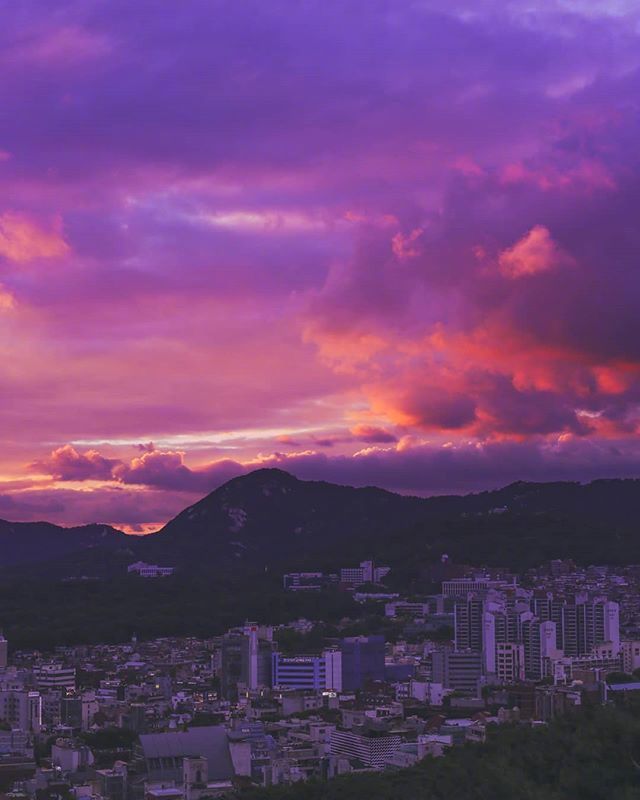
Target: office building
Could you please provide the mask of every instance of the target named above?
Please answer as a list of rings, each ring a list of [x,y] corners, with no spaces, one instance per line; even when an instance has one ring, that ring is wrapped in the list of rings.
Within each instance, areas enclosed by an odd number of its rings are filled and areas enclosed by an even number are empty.
[[[368,583],[378,584],[390,571],[389,566],[375,566],[374,561],[369,560],[360,562],[359,567],[351,568],[342,568],[340,571],[340,583],[350,586],[356,586]]]
[[[39,692],[23,690],[0,691],[0,719],[4,720],[13,729],[17,729],[31,733],[39,733],[42,728],[42,700]]]
[[[440,684],[445,688],[461,691],[477,696],[483,673],[483,653],[478,651],[453,651],[446,649],[433,651],[432,658],[432,679],[434,683]]]
[[[550,620],[543,621],[528,613],[522,624],[522,640],[524,648],[525,676],[526,680],[539,680],[551,674],[551,663],[562,657],[562,652],[557,647],[557,641],[556,624]]]
[[[255,689],[261,686],[272,686],[272,663],[273,643],[271,639],[271,629],[265,629],[253,623],[247,623],[243,628],[232,631],[223,637],[221,648],[221,693],[225,699],[236,700],[238,696],[238,686],[242,685],[245,689]]]
[[[68,693],[75,691],[76,685],[76,671],[74,667],[68,667],[61,664],[51,663],[53,664],[45,664],[35,669],[34,674],[38,690],[60,689]]]
[[[342,653],[338,650],[328,650],[319,655],[307,655],[285,656],[280,653],[273,653],[272,668],[273,687],[319,691],[329,690],[342,691]]]
[[[484,633],[483,629],[485,620],[484,615],[485,604],[483,598],[477,595],[470,595],[466,598],[456,600],[454,607],[454,645],[456,650],[471,650],[481,652],[483,649]]]
[[[346,691],[351,691],[363,688],[367,681],[385,681],[385,641],[383,636],[362,636],[343,639],[341,644],[342,664],[342,688]]]
[[[519,682],[523,680],[525,676],[525,663],[524,646],[520,644],[508,642],[499,642],[496,646],[496,676],[498,680],[503,683],[511,684]]]

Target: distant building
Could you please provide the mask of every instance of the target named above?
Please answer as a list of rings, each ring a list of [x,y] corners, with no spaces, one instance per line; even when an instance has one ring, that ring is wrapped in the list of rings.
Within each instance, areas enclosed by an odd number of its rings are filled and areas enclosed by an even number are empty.
[[[385,681],[385,641],[383,636],[361,636],[343,639],[341,644],[342,662],[342,688],[346,691],[351,691],[362,688],[367,681]]]
[[[100,796],[108,800],[126,800],[127,796],[127,779],[128,777],[127,764],[120,761],[116,761],[113,768],[96,770],[96,775]]]
[[[349,586],[356,586],[368,583],[378,584],[390,571],[390,567],[386,566],[375,566],[374,561],[368,560],[360,563],[359,567],[351,568],[342,568],[340,571],[340,583]]]
[[[393,754],[401,748],[402,742],[400,735],[383,733],[376,731],[367,731],[357,732],[349,730],[332,730],[330,737],[330,751],[332,756],[340,756],[355,760],[367,767],[382,769]]]
[[[580,707],[582,703],[582,699],[580,690],[569,687],[555,686],[537,686],[534,693],[535,699],[535,718],[546,722],[565,714]]]
[[[8,663],[8,643],[5,637],[0,633],[0,670],[6,670]]]
[[[329,690],[342,691],[342,653],[338,650],[326,650],[320,655],[307,655],[285,656],[277,652],[273,654],[272,671],[273,687],[319,691]]]
[[[432,655],[432,676],[433,682],[447,688],[465,692],[477,696],[479,692],[479,686],[483,671],[483,657],[482,652],[469,650],[465,651],[453,651],[444,649],[435,651]]]
[[[0,757],[4,756],[19,755],[29,757],[33,757],[33,751],[32,736],[22,730],[17,729],[13,730],[0,730]]]
[[[40,693],[36,691],[18,690],[0,691],[0,718],[10,725],[12,729],[17,729],[31,733],[39,733],[42,728],[42,699]]]
[[[481,596],[474,594],[470,594],[463,599],[457,599],[454,608],[454,641],[456,650],[466,650],[483,651],[485,615],[484,617],[485,603]]]
[[[57,663],[51,663],[42,665],[34,670],[37,688],[40,690],[59,689],[69,692],[75,691],[76,685],[76,672],[75,667],[70,667]]]
[[[437,603],[421,602],[397,601],[385,603],[385,616],[390,617],[402,616],[423,617],[431,613],[437,613]]]
[[[525,676],[525,661],[524,646],[520,644],[505,642],[504,644],[500,642],[496,644],[496,676],[499,681],[503,683],[516,683],[522,681]]]
[[[320,591],[333,584],[337,583],[339,577],[335,574],[327,574],[320,572],[296,572],[283,575],[283,586],[286,591]]]
[[[469,593],[474,592],[485,592],[488,588],[488,579],[464,578],[456,578],[442,582],[442,593],[444,597],[449,597],[466,598]]]
[[[495,579],[486,575],[477,575],[473,577],[465,577],[453,578],[442,582],[442,593],[444,597],[451,597],[464,598],[470,593],[477,593],[483,595],[492,589],[497,590],[513,589],[516,585],[516,580],[515,576],[504,575]]]
[[[149,564],[145,562],[139,561],[128,566],[127,571],[129,574],[134,573],[143,578],[153,578],[168,577],[174,573],[174,567],[164,567],[153,564]]]
[[[563,651],[564,655],[573,657],[588,654],[592,648],[605,642],[611,642],[615,648],[620,648],[619,607],[617,603],[602,597],[589,599],[584,595],[577,595],[571,600],[555,597],[550,593],[540,596],[534,596],[531,602],[532,610],[541,621],[552,620],[556,625],[556,647]]]
[[[93,722],[93,718],[99,709],[99,705],[94,692],[85,692],[82,696],[74,697],[62,697],[60,702],[61,722],[71,728],[86,731],[90,728]]]
[[[188,758],[196,759],[201,758],[206,759],[207,773],[203,782],[216,781],[227,781],[233,778],[234,772],[227,732],[223,725],[222,726],[196,727],[184,732],[141,734],[140,744],[146,768],[147,778],[149,782],[173,782],[181,785],[183,781],[183,761]]]
[[[627,673],[633,673],[636,669],[640,668],[640,641],[637,640],[621,641],[621,649],[623,664],[623,671]]]
[[[234,629],[223,637],[221,648],[221,692],[224,699],[237,700],[239,683],[247,689],[255,689],[261,686],[268,687],[272,685],[272,665],[273,643],[271,639],[272,632],[270,628],[262,628],[254,623],[248,623],[241,629]]]
[[[67,739],[59,739],[52,745],[51,754],[51,762],[54,767],[59,767],[65,772],[77,772],[93,765],[94,761],[94,757],[90,748],[86,745],[79,744]]]

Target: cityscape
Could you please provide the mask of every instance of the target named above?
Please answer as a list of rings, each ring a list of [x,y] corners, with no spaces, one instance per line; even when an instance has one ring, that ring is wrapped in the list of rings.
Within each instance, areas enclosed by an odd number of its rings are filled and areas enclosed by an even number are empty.
[[[452,562],[444,553],[427,578],[441,588],[434,594],[392,592],[384,585],[391,568],[367,560],[333,574],[310,572],[284,574],[282,592],[345,592],[387,621],[387,633],[344,634],[354,622],[345,618],[330,632],[322,619],[298,619],[281,626],[241,620],[225,634],[209,638],[171,637],[111,644],[60,646],[53,652],[14,650],[3,636],[0,640],[0,777],[10,798],[62,797],[113,800],[185,800],[228,796],[251,786],[267,787],[346,775],[407,769],[428,757],[439,758],[468,743],[484,743],[495,726],[544,726],[566,715],[609,704],[624,707],[640,696],[640,567],[578,566],[570,560],[555,560],[518,575],[503,569],[480,569]],[[140,581],[164,581],[173,569],[137,562],[127,569]]]

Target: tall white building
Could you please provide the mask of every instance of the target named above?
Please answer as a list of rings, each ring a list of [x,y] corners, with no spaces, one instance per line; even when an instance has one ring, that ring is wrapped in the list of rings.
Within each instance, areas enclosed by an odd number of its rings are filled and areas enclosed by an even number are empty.
[[[506,683],[515,683],[524,679],[525,675],[525,666],[524,645],[510,642],[499,642],[496,646],[496,675],[499,681]]]
[[[0,718],[10,725],[12,729],[16,729],[31,733],[40,733],[42,726],[42,700],[39,692],[23,690],[0,691]]]

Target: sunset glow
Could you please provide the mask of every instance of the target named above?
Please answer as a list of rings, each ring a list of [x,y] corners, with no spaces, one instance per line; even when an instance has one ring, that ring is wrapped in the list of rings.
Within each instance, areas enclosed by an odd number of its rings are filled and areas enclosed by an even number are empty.
[[[0,333],[0,518],[73,524],[98,521],[145,533],[226,480],[259,466],[278,466],[300,477],[424,494],[471,491],[516,481],[640,476],[640,149],[640,13],[635,3],[428,0],[424,2],[248,2],[171,4],[170,15],[141,2],[24,2],[7,4],[0,33]]]

